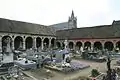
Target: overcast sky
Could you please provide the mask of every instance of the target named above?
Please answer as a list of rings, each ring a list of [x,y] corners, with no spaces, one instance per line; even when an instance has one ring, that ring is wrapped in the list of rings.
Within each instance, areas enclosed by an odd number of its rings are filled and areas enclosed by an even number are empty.
[[[113,20],[120,20],[120,0],[0,0],[0,18],[5,18],[15,20],[28,22],[40,24],[45,25],[50,25],[59,23],[68,21],[68,17],[72,14],[71,13],[73,9],[74,11],[75,16],[77,16],[78,21],[78,27],[85,27],[101,25],[107,25],[111,24]]]

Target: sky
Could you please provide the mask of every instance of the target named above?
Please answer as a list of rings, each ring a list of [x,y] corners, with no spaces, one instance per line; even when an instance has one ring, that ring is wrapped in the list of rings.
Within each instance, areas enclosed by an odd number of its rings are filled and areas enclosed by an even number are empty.
[[[88,27],[102,25],[107,25],[112,24],[113,20],[120,20],[120,0],[0,0],[0,18],[4,18],[14,20],[27,22],[40,24],[43,25],[50,25],[59,23],[68,21],[68,17],[72,14],[71,13],[73,9],[75,15],[77,18],[77,26],[80,27]]]

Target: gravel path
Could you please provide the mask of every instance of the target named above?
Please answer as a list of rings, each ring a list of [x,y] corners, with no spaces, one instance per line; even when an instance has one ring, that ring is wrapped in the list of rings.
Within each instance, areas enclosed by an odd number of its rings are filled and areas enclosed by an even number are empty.
[[[86,76],[90,75],[91,70],[96,68],[101,72],[106,72],[107,68],[106,66],[106,62],[100,63],[92,61],[86,60],[79,60],[82,62],[90,65],[91,67],[81,70],[79,70],[79,71],[68,74],[65,74],[60,72],[52,71],[53,75],[50,79],[49,77],[49,80],[68,80],[81,76]],[[39,80],[41,80],[46,77],[45,70],[41,70],[40,69],[36,70],[31,71],[33,72],[29,71],[26,71],[26,73],[34,77]],[[112,68],[113,66],[116,62],[116,60],[112,60],[111,64]]]

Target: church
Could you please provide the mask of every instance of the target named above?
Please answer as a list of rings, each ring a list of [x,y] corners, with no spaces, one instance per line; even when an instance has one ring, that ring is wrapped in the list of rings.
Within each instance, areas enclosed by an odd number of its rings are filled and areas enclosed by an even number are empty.
[[[68,45],[67,47],[71,49],[78,49],[78,51],[81,47],[85,48],[86,47],[90,47],[91,49],[95,48],[100,49],[107,49],[111,51],[112,50],[116,48],[120,48],[120,21],[113,21],[113,23],[108,25],[104,25],[89,27],[77,28],[77,17],[75,17],[74,12],[73,10],[72,13],[67,22],[59,23],[60,24],[55,24],[48,26],[43,25],[39,24],[30,23],[18,21],[7,19],[0,18],[0,52],[4,52],[5,48],[5,47],[9,41],[10,47],[12,50],[23,49],[28,49],[33,48],[38,49],[38,48],[42,49],[46,48],[63,47],[64,45],[64,41],[67,40],[68,40]]]

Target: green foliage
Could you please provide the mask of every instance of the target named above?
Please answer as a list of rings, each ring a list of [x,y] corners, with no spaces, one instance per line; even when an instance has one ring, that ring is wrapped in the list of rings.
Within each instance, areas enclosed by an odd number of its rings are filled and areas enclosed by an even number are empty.
[[[92,77],[95,77],[99,75],[100,74],[97,69],[92,69],[91,74]]]

